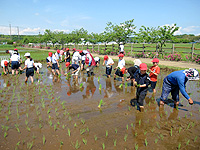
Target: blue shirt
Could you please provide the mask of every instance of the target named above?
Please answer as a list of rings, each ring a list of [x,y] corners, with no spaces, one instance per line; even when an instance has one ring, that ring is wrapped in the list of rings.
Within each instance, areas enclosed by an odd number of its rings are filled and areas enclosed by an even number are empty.
[[[185,89],[185,85],[188,80],[184,73],[182,72],[185,70],[181,70],[179,71],[175,71],[168,75],[167,78],[170,83],[176,86],[179,86],[180,91],[185,98],[188,99],[190,98],[188,94],[186,93]]]
[[[72,69],[77,70],[78,67],[79,69],[79,65],[77,64],[72,64],[72,66],[68,68],[70,69],[68,70]]]

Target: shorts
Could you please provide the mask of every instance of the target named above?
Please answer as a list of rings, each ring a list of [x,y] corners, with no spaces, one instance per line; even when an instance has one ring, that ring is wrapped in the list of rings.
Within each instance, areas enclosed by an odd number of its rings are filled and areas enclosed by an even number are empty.
[[[73,74],[71,75],[78,75],[79,71],[80,71],[80,67],[76,68],[79,69]]]
[[[83,60],[80,62],[84,65],[85,64],[85,60]]]
[[[109,75],[110,75],[112,70],[112,66],[110,67],[106,67],[106,74]]]
[[[70,60],[72,59],[68,58],[67,57],[66,62],[70,62]]]
[[[151,81],[151,88],[154,89],[155,89],[157,81],[153,82],[155,81]]]
[[[172,99],[177,102],[179,101],[179,87],[180,86],[176,85],[171,84],[168,80],[166,76],[163,81],[162,93],[160,99],[162,101],[168,100],[167,99],[169,94],[171,91]]]
[[[122,73],[118,68],[115,73],[117,75],[120,77],[123,77],[123,74]]]
[[[53,65],[52,63],[52,69],[55,70],[59,70],[59,68],[57,64],[58,63],[54,63]]]
[[[19,69],[19,62],[17,61],[12,61],[11,64],[11,69]]]
[[[28,78],[30,76],[34,76],[34,68],[27,68],[26,71],[26,77]]]

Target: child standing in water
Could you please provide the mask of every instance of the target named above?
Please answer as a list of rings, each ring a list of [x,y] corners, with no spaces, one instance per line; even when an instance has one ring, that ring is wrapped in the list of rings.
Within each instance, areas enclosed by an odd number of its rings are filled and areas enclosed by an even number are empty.
[[[78,64],[70,64],[70,62],[66,62],[66,67],[70,70],[71,69],[75,70],[72,72],[72,76],[77,80],[78,80],[78,74],[80,70],[80,68]],[[64,74],[67,75],[67,73]]]
[[[146,97],[148,86],[150,83],[150,79],[147,73],[146,74],[147,69],[147,65],[145,63],[141,63],[140,66],[140,73],[139,73],[136,75],[134,85],[137,87],[136,98],[137,99],[133,99],[132,98],[131,103],[134,102],[134,100],[135,100],[136,103],[137,100],[137,104],[140,106],[138,108],[141,112],[141,107],[143,110],[144,106],[143,105],[145,97]]]
[[[116,80],[116,75],[117,75],[122,78],[122,81],[124,81],[123,71],[122,73],[121,69],[125,67],[125,60],[123,59],[124,55],[123,54],[119,54],[118,57],[119,57],[118,66],[113,69],[117,71],[115,72],[114,76],[114,80]]]
[[[25,56],[27,60],[25,62],[25,66],[22,70],[21,68],[22,71],[26,69],[26,75],[25,82],[27,82],[30,75],[31,81],[32,84],[34,80],[33,81],[34,71],[34,67],[35,67],[33,59],[30,57],[30,53],[27,53],[23,56]]]
[[[155,58],[151,61],[153,62],[153,66],[149,69],[150,73],[149,75],[151,82],[151,87],[153,91],[154,95],[156,93],[156,89],[155,89],[157,81],[157,77],[160,72],[160,67],[158,66],[159,60],[158,58]]]

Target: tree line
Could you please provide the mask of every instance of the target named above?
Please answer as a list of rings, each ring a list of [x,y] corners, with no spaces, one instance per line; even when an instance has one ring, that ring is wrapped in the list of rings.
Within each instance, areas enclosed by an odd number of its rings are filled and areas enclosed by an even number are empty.
[[[66,33],[62,31],[51,31],[50,29],[46,29],[44,33],[45,34],[33,35],[28,35],[12,36],[11,40],[9,35],[0,35],[0,42],[4,42],[5,41],[11,44],[15,41],[16,46],[17,45],[21,45],[31,43],[52,43],[54,48],[54,44],[58,43],[64,46],[65,43],[73,43],[77,44],[81,43],[85,43],[90,42],[88,43],[96,44],[100,42],[104,42],[106,43],[111,42],[113,41],[118,43],[119,45],[121,42],[124,44],[132,42],[137,43],[155,43],[162,49],[166,42],[184,42],[181,37],[175,36],[174,35],[175,32],[178,31],[179,27],[178,28],[175,24],[171,26],[167,26],[149,27],[141,26],[138,33],[135,32],[136,27],[133,22],[134,22],[134,19],[119,23],[121,24],[113,24],[112,22],[108,22],[106,28],[104,29],[106,30],[101,33],[88,33],[88,31],[82,28],[80,29],[76,29],[70,33]],[[193,39],[188,39],[190,40],[184,40],[187,42],[191,42],[195,40]]]

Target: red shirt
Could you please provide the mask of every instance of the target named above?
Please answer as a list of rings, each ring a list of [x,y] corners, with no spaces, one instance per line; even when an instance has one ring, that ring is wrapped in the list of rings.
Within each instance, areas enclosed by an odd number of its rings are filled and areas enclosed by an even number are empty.
[[[159,66],[155,66],[157,67],[153,66],[149,69],[152,71],[157,74],[161,73],[160,72],[160,70]],[[151,81],[156,82],[157,80],[157,76],[151,72],[149,75],[149,76],[151,80]]]

